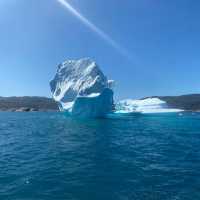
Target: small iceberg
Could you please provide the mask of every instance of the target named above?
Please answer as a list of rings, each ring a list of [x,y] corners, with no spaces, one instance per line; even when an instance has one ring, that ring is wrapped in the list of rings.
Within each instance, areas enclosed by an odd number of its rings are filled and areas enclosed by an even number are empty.
[[[158,98],[148,98],[140,100],[136,100],[128,99],[119,101],[115,105],[113,98],[113,89],[114,81],[107,78],[100,69],[98,65],[92,60],[88,58],[84,58],[77,60],[68,60],[64,62],[59,65],[55,76],[50,83],[51,90],[53,98],[58,104],[60,110],[72,116],[88,118],[89,117],[95,118],[100,117],[109,117],[113,118],[118,117],[135,115],[139,114],[156,113],[180,112],[183,110],[169,108],[166,102],[161,100]]]
[[[116,113],[141,113],[145,114],[150,113],[164,113],[177,112],[181,112],[184,110],[169,108],[169,107],[165,101],[161,100],[158,98],[144,98],[146,99],[138,100],[134,100],[130,99],[119,101],[116,105]]]

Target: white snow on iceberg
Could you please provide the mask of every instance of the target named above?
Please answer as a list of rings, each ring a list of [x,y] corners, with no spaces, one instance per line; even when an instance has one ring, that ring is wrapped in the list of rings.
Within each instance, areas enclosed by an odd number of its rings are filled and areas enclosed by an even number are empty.
[[[58,102],[60,110],[65,111],[74,116],[85,117],[102,117],[113,110],[113,93],[112,89],[113,81],[108,79],[102,72],[95,62],[88,58],[83,59],[75,60],[68,60],[59,65],[57,72],[53,80],[50,82],[51,90],[54,100]]]
[[[161,100],[158,98],[147,98],[145,99],[140,100],[136,100],[128,99],[119,101],[116,105],[116,109],[115,113],[163,113],[176,112],[180,112],[184,110],[169,108],[166,102]]]

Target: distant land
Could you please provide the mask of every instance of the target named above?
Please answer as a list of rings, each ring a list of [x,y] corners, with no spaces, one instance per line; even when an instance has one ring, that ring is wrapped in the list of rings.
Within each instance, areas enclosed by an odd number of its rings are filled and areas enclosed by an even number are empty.
[[[153,96],[158,98],[164,101],[168,104],[168,106],[173,108],[182,109],[186,111],[200,111],[200,94],[191,94],[187,95],[173,96]]]
[[[56,102],[51,98],[44,97],[30,96],[25,96],[23,97],[0,97],[0,111],[58,111],[58,106]],[[200,94],[188,94],[190,95],[172,96],[153,96],[151,97],[156,97],[161,99],[162,100],[166,101],[169,106],[169,107],[186,110],[187,111],[200,111]]]
[[[44,97],[30,96],[26,96],[22,97],[0,97],[0,110],[3,111],[57,111],[58,109],[57,103],[51,98]]]

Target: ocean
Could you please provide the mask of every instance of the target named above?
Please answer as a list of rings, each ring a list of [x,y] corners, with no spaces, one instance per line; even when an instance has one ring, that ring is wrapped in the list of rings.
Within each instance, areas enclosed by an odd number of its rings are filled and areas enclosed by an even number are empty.
[[[139,115],[113,119],[78,119],[67,117],[62,113],[44,112],[22,113],[0,112],[0,200],[180,200],[193,200],[200,199],[200,113],[185,113],[181,115],[177,113]]]

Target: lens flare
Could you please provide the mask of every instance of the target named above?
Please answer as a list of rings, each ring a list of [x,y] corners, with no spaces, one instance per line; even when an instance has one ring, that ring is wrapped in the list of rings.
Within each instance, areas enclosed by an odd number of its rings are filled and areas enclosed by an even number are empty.
[[[128,51],[120,45],[107,34],[98,27],[95,25],[89,20],[73,7],[65,0],[56,0],[62,5],[76,17],[86,26],[98,35],[114,48],[122,55],[128,58],[130,59],[128,60],[132,60],[132,57]]]

